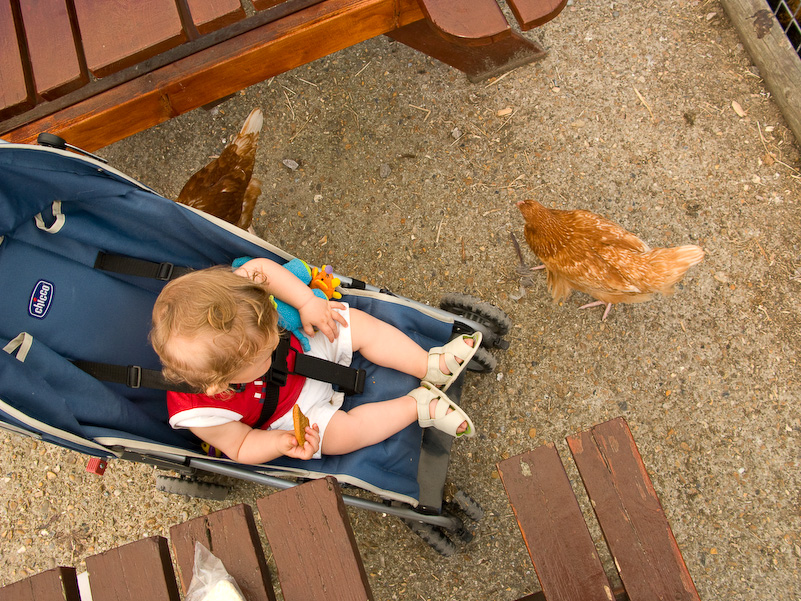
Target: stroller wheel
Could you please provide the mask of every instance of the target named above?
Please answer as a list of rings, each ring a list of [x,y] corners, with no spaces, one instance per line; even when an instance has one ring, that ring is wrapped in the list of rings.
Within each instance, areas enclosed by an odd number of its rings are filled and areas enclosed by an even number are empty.
[[[410,529],[439,554],[446,557],[454,555],[456,551],[456,547],[452,540],[447,537],[441,529],[428,523],[415,520],[402,518],[404,522]]]
[[[508,343],[502,337],[507,334],[512,324],[510,319],[502,310],[487,302],[482,301],[472,296],[458,293],[444,295],[440,301],[440,308],[453,314],[470,320],[485,328],[484,335],[484,346],[491,347],[508,348]]]
[[[488,351],[482,346],[476,352],[468,365],[467,370],[480,373],[489,373],[493,371],[497,365],[497,359]]]
[[[453,503],[457,506],[470,518],[475,521],[481,520],[484,516],[484,510],[472,497],[463,491],[459,490],[455,494],[453,498]]]
[[[212,483],[184,478],[178,478],[161,475],[156,476],[156,489],[171,494],[179,494],[185,496],[215,500],[223,500],[227,497],[228,491],[228,487]]]

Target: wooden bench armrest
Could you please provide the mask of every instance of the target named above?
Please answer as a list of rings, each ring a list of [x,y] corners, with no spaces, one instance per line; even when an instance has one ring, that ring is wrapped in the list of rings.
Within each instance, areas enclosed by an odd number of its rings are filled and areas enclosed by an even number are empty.
[[[198,517],[170,528],[170,540],[174,553],[183,591],[187,591],[193,575],[195,542],[199,541],[216,557],[221,560],[230,576],[234,579],[245,597],[250,601],[275,601],[275,596],[272,586],[271,578],[258,533],[252,510],[248,505],[241,504]]]
[[[0,601],[80,601],[75,568],[69,567],[57,567],[0,588]]]
[[[285,601],[307,601],[311,599],[336,599],[340,601],[371,601],[373,597],[337,481],[330,476],[272,494],[258,501],[258,508],[266,535],[276,563],[280,585]]]
[[[506,0],[522,30],[526,31],[542,25],[556,17],[567,4],[567,0]]]
[[[652,601],[660,599],[699,601],[699,597],[627,424],[623,418],[617,418],[570,437],[567,441],[588,493],[608,546],[613,556],[628,596],[633,601]]]
[[[88,572],[93,601],[179,601],[180,597],[170,556],[168,542],[164,537],[154,536],[111,549],[103,553],[86,558],[85,562]]]
[[[498,463],[498,470],[544,593],[548,601],[612,601],[612,590],[557,451],[553,443],[548,443],[533,450]]]
[[[418,0],[419,4],[431,25],[443,36],[451,41],[464,45],[485,45],[509,36],[511,30],[503,13],[495,0],[461,0],[457,2],[450,0]]]

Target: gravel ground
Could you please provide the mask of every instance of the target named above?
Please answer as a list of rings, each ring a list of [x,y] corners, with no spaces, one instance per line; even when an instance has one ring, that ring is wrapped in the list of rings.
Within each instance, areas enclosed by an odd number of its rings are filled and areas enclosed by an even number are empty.
[[[459,73],[386,38],[372,40],[248,89],[211,111],[198,110],[101,150],[115,167],[173,198],[190,175],[219,151],[255,105],[267,115],[256,170],[266,184],[254,227],[260,236],[315,264],[332,263],[338,271],[432,304],[447,292],[467,292],[503,308],[514,324],[494,375],[468,375],[462,399],[482,434],[454,445],[450,474],[451,487],[467,490],[487,511],[474,540],[450,558],[440,557],[396,519],[353,509],[350,515],[376,600],[512,600],[540,588],[495,468],[495,462],[552,440],[567,459],[565,436],[622,414],[628,421],[697,588],[704,599],[801,600],[801,482],[799,476],[799,292],[801,288],[799,149],[718,2],[690,0],[575,0],[555,20],[530,34],[551,50],[545,61],[475,85]],[[238,502],[252,502],[271,491],[236,481],[225,503],[175,497],[154,491],[154,468],[116,460],[103,478],[84,472],[85,457],[8,433],[3,439],[0,487],[0,585],[58,564],[80,566],[85,557],[154,533],[166,535],[171,524]],[[510,233],[522,241],[522,220],[513,202],[531,197],[558,208],[586,208],[616,221],[654,246],[699,243],[708,254],[670,297],[618,308],[602,323],[602,309],[577,310],[588,299],[578,293],[559,306],[550,301],[541,272],[523,289]],[[524,247],[525,263],[536,266],[537,258]],[[281,163],[287,158],[300,164],[295,171]],[[614,570],[608,554],[603,556],[610,578]],[[599,528],[592,527],[593,538],[603,547]]]

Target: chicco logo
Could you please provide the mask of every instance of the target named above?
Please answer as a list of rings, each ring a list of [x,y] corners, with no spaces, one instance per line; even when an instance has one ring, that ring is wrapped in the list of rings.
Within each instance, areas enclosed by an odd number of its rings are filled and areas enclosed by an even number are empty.
[[[30,316],[39,319],[43,319],[47,314],[51,305],[54,291],[54,284],[41,279],[35,286],[31,294],[28,311]]]

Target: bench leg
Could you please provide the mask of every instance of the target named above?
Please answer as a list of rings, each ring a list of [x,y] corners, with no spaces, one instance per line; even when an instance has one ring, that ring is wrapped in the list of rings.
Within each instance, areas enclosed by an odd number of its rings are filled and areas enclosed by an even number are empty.
[[[513,32],[499,40],[487,45],[477,46],[469,46],[446,40],[424,19],[399,28],[387,34],[391,38],[447,64],[465,73],[471,82],[476,83],[502,74],[515,68],[544,58],[548,53],[541,45]]]

